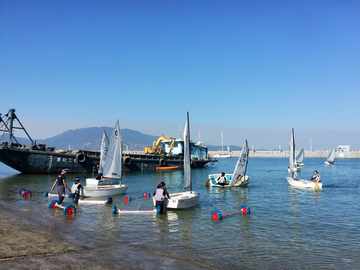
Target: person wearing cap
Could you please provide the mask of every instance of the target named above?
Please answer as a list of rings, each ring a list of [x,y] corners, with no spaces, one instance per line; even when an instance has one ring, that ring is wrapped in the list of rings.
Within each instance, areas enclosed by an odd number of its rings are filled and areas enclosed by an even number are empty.
[[[56,184],[58,185],[57,188],[59,199],[59,204],[61,204],[65,197],[65,187],[70,193],[70,189],[67,187],[66,182],[66,176],[65,176],[67,171],[69,171],[69,169],[63,169],[60,175],[58,175],[58,176],[54,183],[52,187],[51,192],[53,192]]]
[[[82,184],[81,186],[80,182],[82,179],[78,177],[76,177],[73,184],[71,188],[71,197],[73,200],[76,196],[80,196],[80,189],[83,189]]]

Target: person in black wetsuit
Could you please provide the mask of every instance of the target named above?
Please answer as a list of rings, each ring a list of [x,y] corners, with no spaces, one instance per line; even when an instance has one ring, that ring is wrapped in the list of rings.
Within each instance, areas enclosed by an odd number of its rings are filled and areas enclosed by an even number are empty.
[[[165,183],[163,182],[161,182],[157,187],[156,191],[153,194],[154,197],[156,202],[156,208],[158,208],[158,213],[162,214],[165,203],[166,196],[169,200],[170,198],[170,196],[165,187]]]
[[[56,184],[58,184],[57,188],[59,199],[59,204],[61,204],[65,197],[65,187],[70,193],[70,189],[67,187],[65,179],[66,179],[66,172],[70,169],[63,169],[60,175],[58,175],[58,176],[54,183],[52,187],[51,192],[53,192]]]

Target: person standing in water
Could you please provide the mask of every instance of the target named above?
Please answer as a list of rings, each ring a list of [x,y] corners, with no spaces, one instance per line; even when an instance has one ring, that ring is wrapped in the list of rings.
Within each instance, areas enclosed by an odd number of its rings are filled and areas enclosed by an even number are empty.
[[[83,188],[81,184],[80,183],[80,182],[82,179],[78,177],[76,177],[73,184],[71,188],[71,198],[73,199],[78,196],[80,196],[80,189],[84,190],[83,189]]]
[[[156,207],[158,211],[158,213],[162,214],[163,213],[163,209],[165,205],[165,201],[166,197],[170,200],[170,196],[166,189],[165,184],[164,182],[161,182],[157,187],[156,191],[153,194],[154,197],[156,202]]]
[[[51,192],[53,192],[56,184],[58,184],[57,188],[59,199],[59,204],[61,204],[65,197],[65,187],[70,193],[70,189],[67,187],[66,182],[66,174],[69,169],[63,169],[61,173],[62,174],[59,174],[52,187]]]

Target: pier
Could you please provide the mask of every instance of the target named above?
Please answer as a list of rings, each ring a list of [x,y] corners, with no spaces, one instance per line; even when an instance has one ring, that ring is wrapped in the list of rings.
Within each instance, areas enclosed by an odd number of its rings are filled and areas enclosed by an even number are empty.
[[[289,151],[249,151],[249,157],[252,158],[289,158]],[[360,159],[360,150],[352,150],[350,151],[335,151],[335,159]],[[327,150],[315,150],[311,151],[305,149],[304,158],[317,158],[326,159],[330,153],[331,149]],[[211,158],[215,154],[229,154],[229,151],[209,151],[208,153]],[[231,151],[230,153],[231,157],[239,157],[242,151]],[[301,150],[294,152],[296,156]]]

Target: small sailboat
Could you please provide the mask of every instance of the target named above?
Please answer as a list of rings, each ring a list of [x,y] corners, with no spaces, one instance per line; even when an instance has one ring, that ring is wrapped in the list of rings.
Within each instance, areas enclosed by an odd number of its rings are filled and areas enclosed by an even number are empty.
[[[325,162],[325,164],[330,165],[334,165],[335,163],[334,159],[335,157],[335,151],[336,150],[332,149],[331,150],[328,157]]]
[[[184,209],[192,207],[198,204],[198,201],[200,197],[200,193],[198,192],[192,191],[191,167],[190,139],[189,116],[189,114],[187,111],[187,119],[184,131],[184,172],[183,189],[185,189],[188,191],[176,193],[169,194],[171,198],[166,200],[166,207],[172,209]],[[153,198],[154,206],[156,205],[155,197]]]
[[[296,165],[299,166],[303,166],[304,153],[304,149],[303,147],[296,157]]]
[[[286,177],[286,179],[291,186],[303,188],[308,188],[321,189],[322,187],[322,183],[310,181],[308,180],[298,179],[294,178],[295,175],[297,170],[295,166],[294,159],[295,161],[295,150],[294,133],[294,129],[292,129],[292,134],[290,143],[289,154],[289,170],[291,174],[291,177]]]
[[[122,142],[119,123],[118,119],[110,137],[110,140],[107,141],[106,133],[104,133],[103,138],[101,149],[101,156],[99,172],[102,173],[101,179],[91,178],[86,179],[86,185],[84,188],[84,192],[80,195],[89,196],[110,196],[118,194],[126,193],[128,186],[121,184],[122,154]]]
[[[221,176],[221,174],[210,174],[205,185],[206,186],[226,187],[230,187],[247,186],[250,182],[249,178],[246,174],[246,172],[248,161],[249,150],[247,140],[245,140],[244,146],[243,146],[241,154],[239,157],[236,165],[233,174],[225,174],[226,179],[230,182],[226,185],[219,185],[216,180],[217,178]]]

